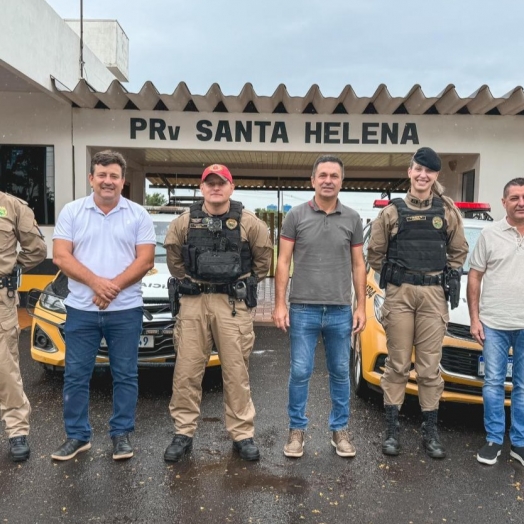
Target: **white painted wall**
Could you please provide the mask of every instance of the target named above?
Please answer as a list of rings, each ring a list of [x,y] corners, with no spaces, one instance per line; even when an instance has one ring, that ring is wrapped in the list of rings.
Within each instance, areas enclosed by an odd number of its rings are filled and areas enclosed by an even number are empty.
[[[129,81],[129,39],[121,27],[117,20],[83,20],[83,34],[84,42],[108,68],[115,76],[119,80],[125,82]],[[65,21],[74,31],[78,35],[80,35],[80,20],[66,20]]]
[[[67,104],[58,102],[43,93],[10,93],[0,92],[0,144],[38,145],[54,147],[55,184],[55,208],[57,214],[64,205],[73,199],[72,154],[71,123],[72,125],[71,109]],[[48,257],[51,257],[50,242],[53,230],[53,226],[42,226],[42,230],[48,242]]]
[[[51,75],[72,91],[80,79],[80,67],[79,63],[80,49],[79,37],[75,33],[53,9],[43,0],[0,0],[0,63],[4,63],[10,70],[17,71],[37,87],[53,92]],[[91,86],[100,91],[105,91],[115,77],[88,47],[84,47],[85,77]]]
[[[75,130],[74,141],[78,165],[86,161],[85,151],[91,146],[100,147],[128,148],[191,149],[236,151],[240,150],[293,152],[302,151],[320,153],[361,152],[374,153],[412,153],[420,146],[431,146],[443,156],[442,182],[447,188],[447,192],[453,199],[460,199],[462,171],[476,168],[477,201],[491,202],[495,218],[502,218],[505,214],[499,198],[504,184],[511,179],[524,175],[524,159],[521,146],[524,142],[524,118],[520,116],[488,116],[458,115],[451,116],[371,115],[272,115],[257,115],[210,113],[146,112],[73,109],[73,121]],[[398,122],[402,125],[407,122],[417,123],[420,144],[393,145],[355,144],[304,144],[304,123],[328,120],[346,122],[357,128],[364,122]],[[254,120],[285,121],[290,143],[253,142],[249,144],[220,141],[201,142],[195,138],[197,121],[203,119],[211,121],[216,129],[217,120]],[[145,119],[161,118],[169,125],[181,127],[177,141],[152,139],[147,131],[138,133],[136,139],[130,139],[130,119],[138,117]],[[448,161],[457,159],[457,166],[452,172]],[[466,161],[460,158],[464,154],[474,155]]]

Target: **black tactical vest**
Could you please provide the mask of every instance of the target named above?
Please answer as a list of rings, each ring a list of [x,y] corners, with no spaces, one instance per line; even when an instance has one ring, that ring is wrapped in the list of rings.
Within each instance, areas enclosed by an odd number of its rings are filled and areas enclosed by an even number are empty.
[[[408,270],[423,272],[442,271],[446,268],[447,228],[443,202],[441,198],[434,196],[432,200],[432,207],[427,210],[411,210],[403,199],[398,198],[390,201],[398,210],[398,233],[390,239],[387,257],[388,261],[393,262]]]
[[[242,241],[240,224],[243,206],[240,202],[230,200],[230,211],[218,217],[210,216],[202,211],[202,203],[195,203],[190,208],[190,217],[186,243],[182,247],[182,253],[187,274],[196,279],[206,281],[220,283],[231,283],[236,281],[240,276],[252,272],[252,259],[251,252],[248,242]]]

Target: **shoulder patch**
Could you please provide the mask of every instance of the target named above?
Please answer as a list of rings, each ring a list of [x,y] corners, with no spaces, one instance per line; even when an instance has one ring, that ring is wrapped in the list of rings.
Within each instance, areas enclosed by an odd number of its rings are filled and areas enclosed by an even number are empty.
[[[2,206],[0,206],[0,217],[4,217],[8,216],[8,213],[6,207]]]

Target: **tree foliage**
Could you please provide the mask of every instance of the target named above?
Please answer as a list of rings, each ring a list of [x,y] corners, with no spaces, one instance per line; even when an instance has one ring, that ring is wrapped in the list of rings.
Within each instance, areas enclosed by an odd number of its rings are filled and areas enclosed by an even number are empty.
[[[146,194],[145,201],[145,205],[152,206],[163,206],[167,204],[167,198],[163,194],[154,192],[156,193],[150,194]]]

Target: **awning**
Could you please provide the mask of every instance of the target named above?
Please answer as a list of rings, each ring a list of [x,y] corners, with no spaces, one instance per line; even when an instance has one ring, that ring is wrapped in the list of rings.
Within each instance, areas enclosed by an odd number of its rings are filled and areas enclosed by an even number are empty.
[[[251,83],[246,83],[238,95],[225,95],[218,84],[213,84],[205,95],[192,94],[184,82],[180,82],[172,94],[161,94],[152,82],[146,82],[138,93],[131,93],[116,79],[105,92],[98,92],[82,79],[72,91],[60,83],[57,79],[53,79],[55,89],[76,107],[96,109],[187,111],[195,112],[321,114],[379,114],[384,115],[399,114],[422,115],[511,115],[524,114],[524,89],[519,85],[500,98],[494,98],[487,84],[482,86],[468,97],[460,98],[453,84],[449,84],[441,93],[434,97],[426,97],[419,84],[415,85],[404,97],[392,97],[386,85],[381,84],[371,97],[358,97],[352,87],[348,84],[337,97],[324,97],[318,85],[313,85],[304,96],[290,96],[285,85],[281,83],[271,96],[258,96]]]

